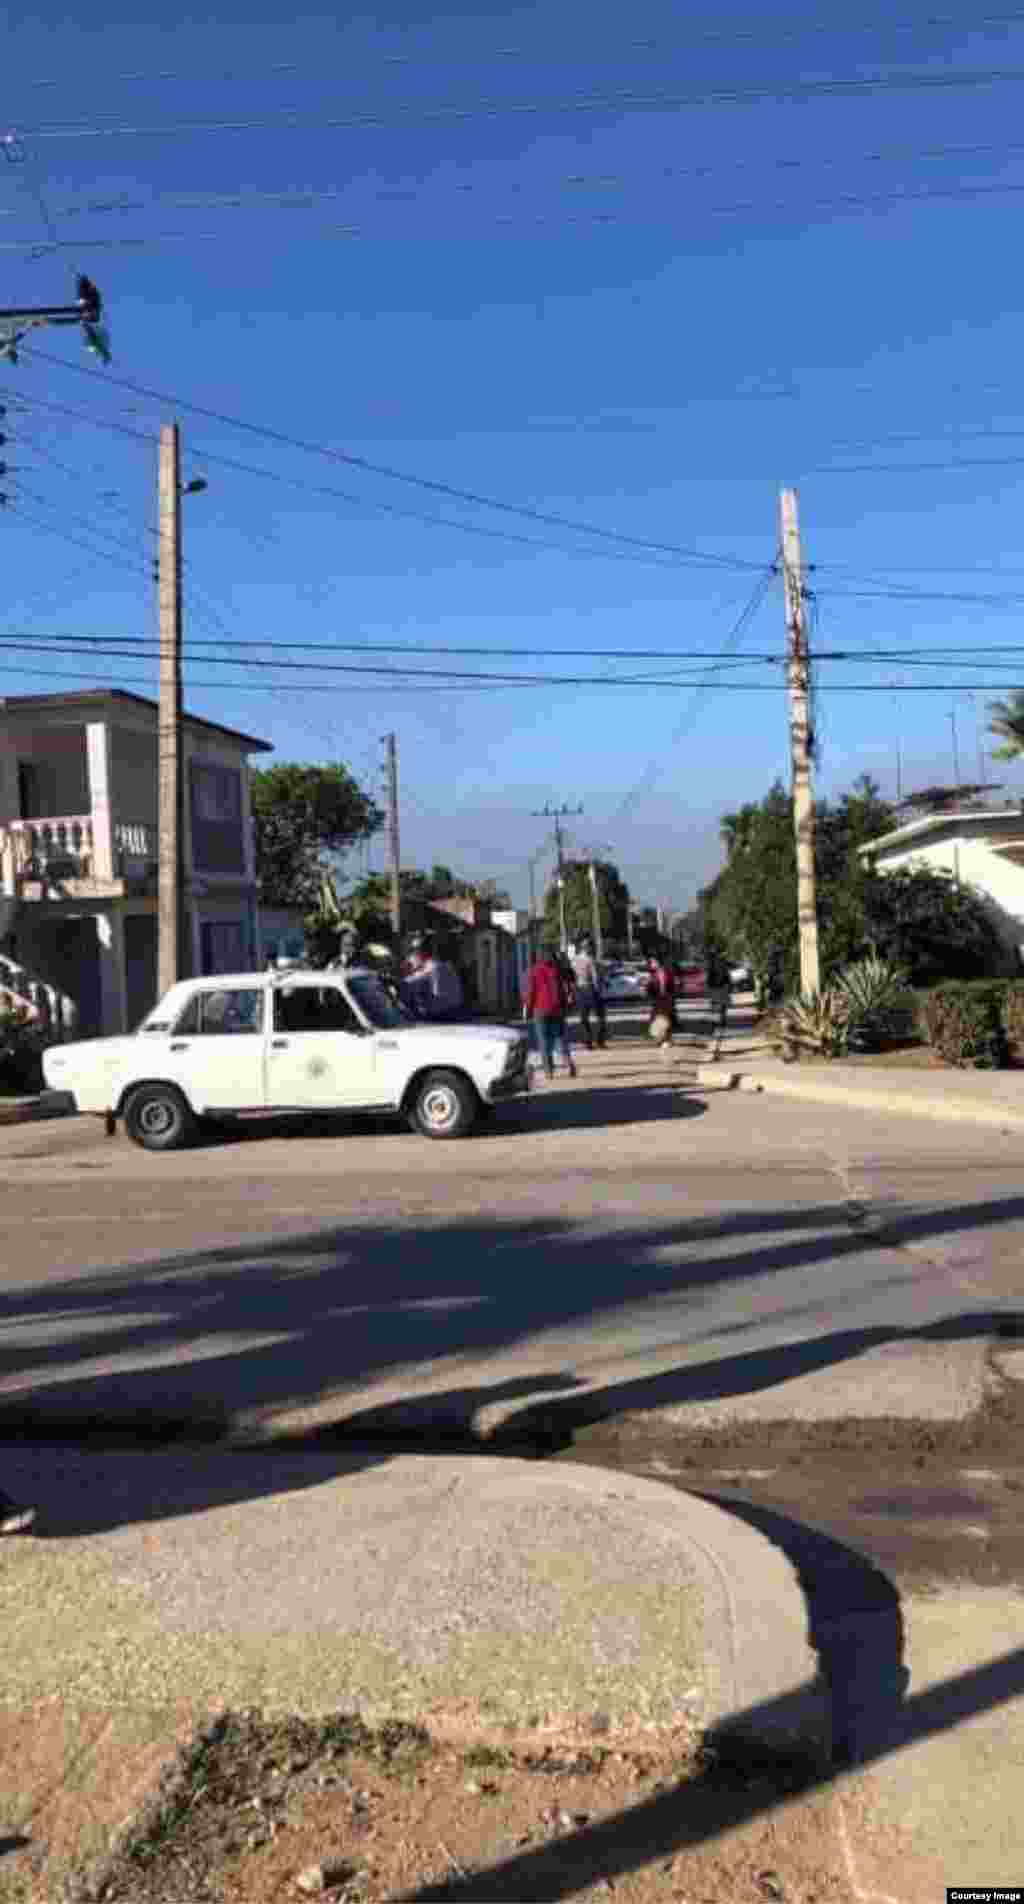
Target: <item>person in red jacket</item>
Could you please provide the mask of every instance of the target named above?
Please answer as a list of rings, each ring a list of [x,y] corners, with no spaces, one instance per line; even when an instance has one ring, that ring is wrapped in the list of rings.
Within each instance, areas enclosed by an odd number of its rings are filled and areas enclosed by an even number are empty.
[[[569,1047],[566,1019],[568,1000],[566,983],[554,953],[542,952],[529,971],[524,1002],[524,1017],[532,1022],[545,1072],[549,1079],[553,1077],[555,1047],[561,1048],[569,1075],[575,1078],[577,1074]]]

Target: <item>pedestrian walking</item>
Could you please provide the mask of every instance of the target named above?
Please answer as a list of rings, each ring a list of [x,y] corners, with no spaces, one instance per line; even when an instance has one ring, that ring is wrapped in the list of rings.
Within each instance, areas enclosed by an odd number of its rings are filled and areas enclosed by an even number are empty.
[[[667,1054],[672,1041],[675,1026],[674,1015],[676,980],[671,965],[652,954],[648,959],[647,997],[652,1007],[648,1027],[649,1034]]]
[[[712,1021],[715,1028],[721,1031],[725,1029],[731,993],[730,965],[721,951],[715,946],[709,950],[706,956],[705,984],[712,1011]]]
[[[524,1017],[532,1024],[546,1077],[553,1078],[555,1051],[560,1050],[570,1076],[576,1078],[577,1072],[570,1050],[566,1018],[569,1001],[569,987],[556,955],[543,950],[529,971],[524,1002]]]
[[[593,941],[587,936],[582,939],[572,963],[582,1034],[588,1050],[594,1050],[595,1034],[591,1024],[592,1017],[596,1024],[596,1046],[603,1049],[607,1043],[607,1026],[601,976],[593,951]]]
[[[35,1522],[35,1508],[18,1503],[0,1489],[0,1535],[12,1535],[28,1531]]]

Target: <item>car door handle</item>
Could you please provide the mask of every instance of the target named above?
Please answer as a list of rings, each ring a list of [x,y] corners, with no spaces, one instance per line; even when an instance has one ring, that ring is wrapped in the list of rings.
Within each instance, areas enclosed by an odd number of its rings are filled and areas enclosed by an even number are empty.
[[[171,1042],[169,1049],[173,1052],[187,1051],[190,1047],[188,1041],[184,1042]]]
[[[272,1039],[272,1049],[284,1049],[288,1048],[288,1039]]]

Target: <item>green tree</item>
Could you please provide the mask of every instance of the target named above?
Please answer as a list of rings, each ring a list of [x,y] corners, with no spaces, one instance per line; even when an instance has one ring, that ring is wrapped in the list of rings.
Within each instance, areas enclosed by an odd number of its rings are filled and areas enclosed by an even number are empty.
[[[1002,745],[992,750],[994,759],[1014,760],[1024,753],[1024,691],[1016,690],[1007,699],[994,701],[989,707],[989,730],[1000,738]]]
[[[872,950],[902,966],[919,986],[943,977],[977,977],[1000,969],[1002,958],[998,938],[982,897],[930,868],[877,873],[862,849],[894,826],[895,814],[870,776],[863,776],[836,801],[821,801],[816,812],[816,861],[820,942],[824,978]],[[729,956],[750,961],[761,993],[799,988],[795,853],[791,799],[778,780],[763,800],[724,817],[723,838],[728,857],[720,874],[700,896],[706,944],[719,943]]]
[[[863,889],[864,938],[868,946],[906,970],[912,984],[923,987],[947,978],[968,979],[1001,973],[1007,961],[983,897],[974,888],[957,882],[951,874],[928,867],[903,867],[884,874],[869,868]]]
[[[563,867],[566,930],[570,941],[586,934],[593,936],[593,893],[589,867],[594,864],[597,884],[599,915],[602,933],[609,941],[625,941],[628,935],[629,890],[612,862],[565,860]],[[546,943],[558,943],[560,923],[559,886],[556,874],[546,892],[542,936]]]
[[[318,904],[321,870],[336,864],[354,843],[370,836],[381,828],[384,816],[379,807],[341,763],[320,766],[297,763],[280,763],[251,773],[251,793],[257,874],[264,903],[270,906],[296,906],[308,911]]]

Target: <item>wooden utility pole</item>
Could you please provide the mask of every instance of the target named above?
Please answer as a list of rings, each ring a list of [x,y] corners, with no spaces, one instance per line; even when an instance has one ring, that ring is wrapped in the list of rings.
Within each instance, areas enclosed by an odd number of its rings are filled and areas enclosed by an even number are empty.
[[[810,670],[804,611],[805,596],[796,491],[784,488],[780,498],[781,543],[785,601],[793,799],[797,873],[797,891],[801,992],[806,996],[821,991],[814,846],[815,820],[812,778],[812,744],[809,709]]]
[[[387,761],[388,827],[391,868],[391,923],[397,952],[400,944],[401,926],[400,846],[398,802],[397,744],[395,734],[391,733],[385,737]]]
[[[180,976],[183,932],[183,841],[181,612],[180,481],[179,431],[176,423],[161,428],[159,459],[159,691],[158,752],[158,993],[161,998]]]

